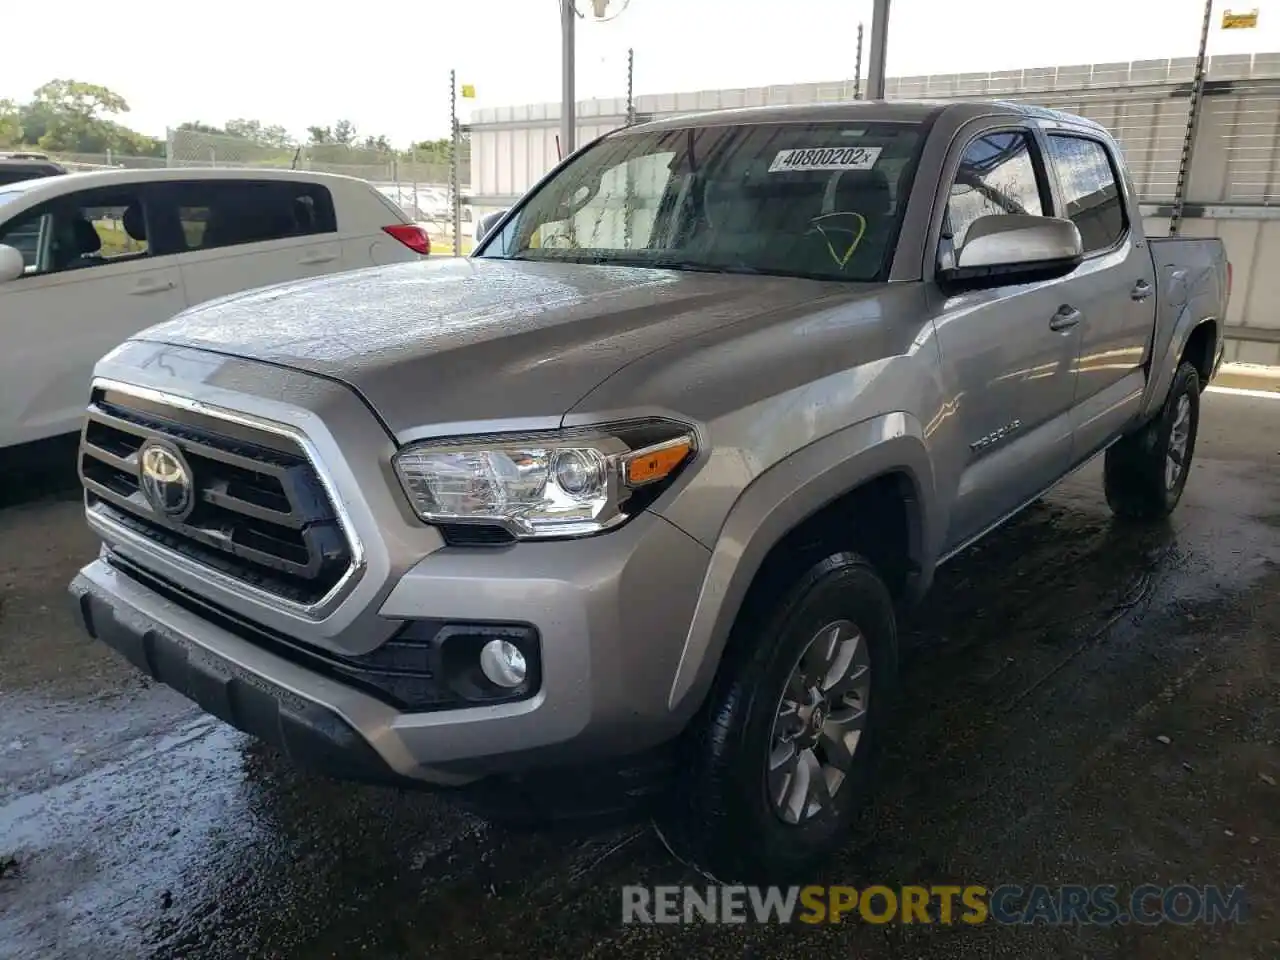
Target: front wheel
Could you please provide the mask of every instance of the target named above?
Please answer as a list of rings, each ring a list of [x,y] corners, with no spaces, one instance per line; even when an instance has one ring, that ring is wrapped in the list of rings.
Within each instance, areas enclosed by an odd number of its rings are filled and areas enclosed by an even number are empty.
[[[672,803],[658,823],[674,853],[721,880],[780,882],[804,877],[841,847],[858,804],[866,797],[873,737],[885,714],[896,668],[896,635],[892,603],[888,591],[872,567],[854,554],[836,554],[818,563],[751,621],[743,624],[688,741],[687,761]]]
[[[1170,390],[1160,414],[1143,428],[1113,444],[1105,455],[1104,484],[1107,502],[1118,517],[1133,520],[1150,520],[1163,518],[1172,512],[1181,498],[1188,476],[1197,438],[1201,396],[1198,372],[1193,364],[1184,361],[1176,371]]]

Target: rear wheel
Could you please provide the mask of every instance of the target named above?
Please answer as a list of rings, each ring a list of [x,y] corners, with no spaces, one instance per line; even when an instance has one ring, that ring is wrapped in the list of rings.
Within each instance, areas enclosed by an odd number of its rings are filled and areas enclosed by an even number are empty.
[[[739,626],[750,632],[736,637],[701,717],[691,732],[685,766],[672,803],[658,823],[674,853],[721,880],[782,882],[804,876],[843,844],[851,819],[867,792],[871,750],[890,695],[896,664],[896,633],[890,595],[871,565],[854,554],[835,554],[815,565],[759,617]]]
[[[1123,438],[1108,449],[1105,459],[1104,484],[1108,503],[1118,517],[1134,520],[1160,519],[1171,513],[1181,498],[1188,476],[1197,438],[1200,403],[1199,375],[1193,363],[1183,362],[1178,368],[1160,415],[1136,432]]]

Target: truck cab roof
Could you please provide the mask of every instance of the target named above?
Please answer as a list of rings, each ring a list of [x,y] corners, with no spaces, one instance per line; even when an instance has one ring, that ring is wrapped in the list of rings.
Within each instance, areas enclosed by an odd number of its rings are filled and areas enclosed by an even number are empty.
[[[957,102],[936,100],[844,101],[810,104],[743,107],[691,113],[637,124],[626,131],[676,129],[692,126],[717,126],[807,122],[867,121],[917,123],[942,120],[956,127],[975,119],[991,116],[1015,117],[1027,122],[1033,121],[1067,124],[1105,132],[1105,128],[1089,119],[1062,111],[1009,101],[991,99]]]

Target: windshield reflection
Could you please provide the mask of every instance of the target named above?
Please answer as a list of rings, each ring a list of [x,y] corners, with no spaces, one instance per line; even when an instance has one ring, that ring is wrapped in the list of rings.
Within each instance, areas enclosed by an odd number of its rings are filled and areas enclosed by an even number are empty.
[[[917,124],[897,122],[826,122],[711,126],[622,131],[584,151],[525,202],[477,256],[483,257],[799,277],[867,282],[884,279],[911,184],[922,136]]]

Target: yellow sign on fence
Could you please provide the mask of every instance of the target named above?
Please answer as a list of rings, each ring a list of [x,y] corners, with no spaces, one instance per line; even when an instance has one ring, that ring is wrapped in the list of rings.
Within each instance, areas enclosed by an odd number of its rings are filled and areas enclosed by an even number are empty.
[[[1259,12],[1255,7],[1253,10],[1245,12],[1235,12],[1228,10],[1223,12],[1222,29],[1244,29],[1257,28]]]
[[[461,97],[474,99],[476,96],[475,86],[470,84],[461,84]]]

